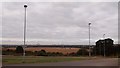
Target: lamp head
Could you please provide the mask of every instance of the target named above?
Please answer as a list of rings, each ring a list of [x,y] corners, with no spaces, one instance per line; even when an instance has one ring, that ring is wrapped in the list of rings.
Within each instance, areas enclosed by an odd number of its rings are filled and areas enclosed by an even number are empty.
[[[24,7],[27,8],[27,4],[25,4]]]
[[[91,25],[91,23],[88,24]]]

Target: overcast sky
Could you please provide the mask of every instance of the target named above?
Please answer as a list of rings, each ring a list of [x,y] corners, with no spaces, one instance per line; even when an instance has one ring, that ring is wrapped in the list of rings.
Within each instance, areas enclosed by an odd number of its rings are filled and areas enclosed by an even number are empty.
[[[8,3],[3,3],[2,8],[3,13],[2,18],[2,37],[3,44],[23,44],[22,39],[23,41],[23,34],[24,16],[24,9],[23,5],[26,4],[28,5],[27,10],[27,43],[30,44],[80,44],[87,45],[89,40],[88,37],[89,37],[88,30],[88,23],[91,22],[91,44],[95,44],[96,41],[103,38],[103,34],[107,34],[105,36],[105,38],[112,38],[117,44],[118,38],[118,3],[116,2],[30,2],[26,3],[22,2],[6,2]]]

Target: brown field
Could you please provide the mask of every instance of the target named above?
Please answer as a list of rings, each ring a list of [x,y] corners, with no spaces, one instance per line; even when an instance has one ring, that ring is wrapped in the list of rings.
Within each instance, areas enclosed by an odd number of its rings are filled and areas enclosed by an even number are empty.
[[[78,51],[80,49],[78,48],[50,48],[46,47],[48,48],[44,47],[43,48],[41,47],[31,47],[29,48],[25,48],[26,51],[34,51],[32,52],[37,51],[39,51],[43,49],[47,52],[62,52],[64,54],[73,53],[74,51],[74,53]],[[8,50],[6,49],[14,50],[17,48],[3,48],[3,50]]]

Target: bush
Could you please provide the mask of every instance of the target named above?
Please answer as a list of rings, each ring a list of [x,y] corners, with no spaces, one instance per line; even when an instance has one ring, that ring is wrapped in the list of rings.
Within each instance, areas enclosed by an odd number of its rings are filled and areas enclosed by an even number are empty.
[[[20,56],[18,55],[23,55],[24,50],[22,46],[17,46],[16,49],[16,54],[14,55]]]
[[[38,56],[46,56],[46,51],[44,50],[40,50],[42,51],[35,51],[35,55]]]
[[[3,50],[2,53],[2,55],[14,55],[15,53],[15,51],[14,50],[6,49],[8,50]]]
[[[47,56],[63,56],[63,53],[57,52],[47,52]]]
[[[68,55],[69,56],[76,56],[76,53],[73,52]]]
[[[24,51],[23,47],[21,46],[17,46],[16,49],[16,53],[23,53]]]
[[[84,48],[80,49],[79,49],[76,54],[78,56],[82,56],[80,55],[84,56],[89,54],[89,52]]]
[[[34,52],[30,51],[26,51],[26,56],[33,56],[34,54]]]
[[[63,56],[63,53],[57,52],[47,52],[44,50],[40,50],[42,51],[35,51],[34,54],[36,56]]]

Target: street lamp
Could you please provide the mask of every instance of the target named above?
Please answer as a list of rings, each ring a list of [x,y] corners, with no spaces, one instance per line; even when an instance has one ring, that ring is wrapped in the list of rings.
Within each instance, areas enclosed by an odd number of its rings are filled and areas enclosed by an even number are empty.
[[[104,44],[103,42],[104,46],[104,58],[106,56],[105,49],[105,34],[103,34]]]
[[[88,23],[89,31],[89,58],[91,56],[91,52],[90,45],[90,27],[91,23]]]
[[[25,55],[25,51],[26,41],[26,11],[27,5],[24,5],[25,10],[24,21],[24,46],[23,59],[23,64],[25,62],[24,59]]]

